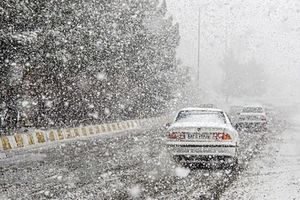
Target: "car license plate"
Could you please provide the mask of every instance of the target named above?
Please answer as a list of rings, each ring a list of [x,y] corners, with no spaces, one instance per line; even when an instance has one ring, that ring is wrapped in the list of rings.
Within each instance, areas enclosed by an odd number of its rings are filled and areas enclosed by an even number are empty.
[[[199,133],[187,133],[187,139],[198,140],[196,139],[201,140],[205,140],[210,139],[210,135],[209,134]]]

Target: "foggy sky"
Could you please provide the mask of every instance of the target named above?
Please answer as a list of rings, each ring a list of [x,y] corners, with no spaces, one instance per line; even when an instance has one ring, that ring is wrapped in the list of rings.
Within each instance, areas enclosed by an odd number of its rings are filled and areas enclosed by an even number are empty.
[[[300,73],[300,4],[298,0],[215,0],[167,0],[167,4],[169,12],[180,26],[181,41],[178,51],[178,57],[182,60],[184,64],[190,67],[195,71],[197,66],[197,42],[198,10],[201,9],[201,60],[201,70],[200,77],[202,87],[206,90],[216,90],[221,83],[222,77],[222,71],[218,68],[225,50],[225,43],[232,47],[241,60],[245,60],[250,57],[254,57],[260,63],[264,65],[268,75],[268,96],[284,97],[289,96],[295,96],[299,97]]]

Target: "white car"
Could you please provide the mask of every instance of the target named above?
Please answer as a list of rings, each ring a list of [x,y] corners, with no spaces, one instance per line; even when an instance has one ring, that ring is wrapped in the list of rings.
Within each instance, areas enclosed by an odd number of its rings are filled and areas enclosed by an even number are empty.
[[[236,128],[239,129],[248,129],[262,131],[266,131],[268,122],[267,117],[265,110],[262,106],[248,106],[244,107],[239,115],[238,121],[236,125]]]
[[[232,166],[236,166],[238,161],[238,150],[239,136],[237,131],[233,127],[226,113],[219,109],[205,108],[187,108],[179,111],[177,116],[174,121],[167,130],[166,143],[168,150],[177,161],[185,163],[215,163],[226,164]]]

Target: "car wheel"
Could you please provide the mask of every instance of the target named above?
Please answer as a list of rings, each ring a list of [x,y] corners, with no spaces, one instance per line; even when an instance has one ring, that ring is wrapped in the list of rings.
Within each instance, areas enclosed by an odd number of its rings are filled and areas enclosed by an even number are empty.
[[[181,156],[175,155],[177,156],[173,156],[173,160],[177,163],[185,163],[185,160],[183,156]]]
[[[237,170],[238,166],[239,166],[239,162],[238,158],[235,158],[234,163],[233,161],[232,168],[233,170]]]
[[[234,158],[234,161],[226,164],[226,168],[232,170],[232,171],[236,171],[238,168],[238,163],[239,165],[238,158]]]
[[[267,132],[267,127],[265,126],[263,126],[262,129],[263,132]]]
[[[241,129],[241,125],[240,124],[236,124],[235,126],[236,130],[240,131]]]
[[[233,161],[230,166],[233,171],[237,170],[239,165],[239,161],[238,156],[239,154],[238,147],[236,147],[236,153],[234,159],[233,157]]]

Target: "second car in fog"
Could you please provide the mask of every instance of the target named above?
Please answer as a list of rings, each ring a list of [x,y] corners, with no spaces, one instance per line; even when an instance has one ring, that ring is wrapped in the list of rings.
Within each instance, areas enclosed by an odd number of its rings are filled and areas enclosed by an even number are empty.
[[[236,128],[240,130],[245,130],[266,131],[267,129],[267,122],[268,124],[267,116],[265,112],[265,109],[261,106],[248,106],[244,107],[239,115],[237,125],[236,123]]]

